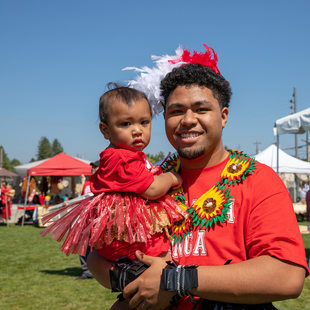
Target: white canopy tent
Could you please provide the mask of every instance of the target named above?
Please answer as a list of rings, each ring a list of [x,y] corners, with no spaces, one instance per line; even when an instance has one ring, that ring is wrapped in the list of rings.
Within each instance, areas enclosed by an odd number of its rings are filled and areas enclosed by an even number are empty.
[[[278,150],[276,145],[272,144],[264,150],[254,156],[256,160],[271,167],[273,170],[277,171],[277,153],[279,154],[278,169],[278,173],[293,173],[306,174],[310,174],[310,163],[296,158],[286,153],[279,148]]]
[[[279,172],[279,135],[287,133],[292,134],[302,134],[309,130],[310,130],[310,108],[308,108],[304,110],[288,116],[284,117],[280,119],[276,120],[274,127],[274,133],[277,137],[277,163],[276,170],[278,174]]]
[[[304,110],[288,116],[284,117],[275,121],[275,134],[279,135],[282,134],[286,133],[295,134],[302,134],[306,132],[308,130],[310,130],[310,108],[308,108]]]
[[[20,176],[25,176],[27,175],[27,171],[31,168],[40,164],[46,161],[48,159],[44,159],[42,160],[36,161],[21,165],[16,166],[13,168],[15,172],[16,173]]]

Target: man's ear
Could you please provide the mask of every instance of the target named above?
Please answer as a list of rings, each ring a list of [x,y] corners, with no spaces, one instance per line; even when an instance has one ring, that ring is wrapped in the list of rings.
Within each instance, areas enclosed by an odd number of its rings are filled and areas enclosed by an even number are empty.
[[[229,111],[227,107],[224,107],[222,110],[222,129],[224,129],[226,125],[228,117],[228,115]]]
[[[107,124],[103,122],[100,122],[99,127],[100,130],[103,135],[104,135],[105,139],[109,140],[110,139],[110,135],[109,128]]]

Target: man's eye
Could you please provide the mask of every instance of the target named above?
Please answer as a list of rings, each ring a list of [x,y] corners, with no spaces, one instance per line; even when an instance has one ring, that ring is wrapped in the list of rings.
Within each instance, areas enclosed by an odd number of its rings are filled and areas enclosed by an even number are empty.
[[[206,112],[209,110],[206,108],[199,108],[195,111],[198,113],[201,113]]]
[[[178,109],[169,111],[169,113],[167,114],[172,115],[179,115],[183,113],[183,111],[181,110],[176,110]]]

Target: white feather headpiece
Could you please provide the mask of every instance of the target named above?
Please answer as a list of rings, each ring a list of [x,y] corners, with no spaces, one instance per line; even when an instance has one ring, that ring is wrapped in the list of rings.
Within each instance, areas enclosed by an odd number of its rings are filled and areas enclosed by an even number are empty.
[[[175,68],[189,63],[202,65],[210,68],[216,73],[221,74],[217,66],[218,60],[217,55],[212,48],[204,44],[203,44],[206,49],[204,52],[200,53],[194,51],[192,55],[187,49],[180,47],[176,50],[176,55],[174,56],[165,55],[161,56],[150,56],[155,63],[155,68],[150,68],[146,66],[141,68],[133,67],[127,67],[122,70],[134,70],[141,74],[134,80],[129,80],[128,86],[136,89],[145,93],[149,101],[153,116],[161,112],[163,109],[162,103],[163,99],[160,93],[160,84],[162,79]]]
[[[155,63],[155,66],[152,68],[145,66],[141,68],[133,67],[127,67],[122,70],[133,70],[140,73],[135,80],[131,80],[128,82],[128,86],[136,89],[145,93],[149,101],[151,108],[153,116],[163,111],[162,101],[163,99],[160,93],[160,83],[163,78],[176,67],[180,67],[185,62],[172,63],[171,61],[179,59],[182,55],[184,49],[180,47],[176,50],[176,56],[171,56],[167,55],[159,56],[152,55],[151,58]]]

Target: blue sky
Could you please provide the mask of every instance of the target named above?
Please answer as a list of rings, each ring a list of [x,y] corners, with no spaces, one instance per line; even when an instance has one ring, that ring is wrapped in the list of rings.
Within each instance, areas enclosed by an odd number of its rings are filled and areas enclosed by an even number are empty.
[[[109,1],[53,0],[0,0],[0,33],[1,37],[0,60],[0,142],[10,159],[16,158],[25,163],[36,156],[39,139],[44,135],[51,141],[57,137],[67,154],[91,160],[98,160],[98,155],[108,144],[99,131],[98,99],[106,89],[106,84],[111,81],[125,82],[135,77],[135,73],[120,70],[127,66],[152,66],[151,55],[174,54],[176,48],[180,45],[193,50],[203,51],[203,42],[213,47],[219,56],[219,68],[224,77],[230,81],[233,92],[228,124],[224,131],[224,144],[230,147],[241,149],[252,155],[256,152],[255,142],[260,142],[259,148],[264,149],[275,141],[272,128],[275,120],[290,114],[289,101],[292,97],[293,87],[297,87],[297,107],[299,111],[310,107],[310,42],[309,38],[310,24],[310,2],[306,0],[289,1],[285,0],[263,0],[259,1],[225,0],[212,1],[206,0]],[[145,152],[154,154],[160,151],[167,152],[173,150],[165,136],[163,121],[161,114],[153,120],[152,140]],[[287,135],[280,138],[281,148],[294,155],[294,150],[285,150],[294,146],[294,136]],[[305,136],[299,136],[299,145],[304,144]],[[301,157],[305,156],[305,147],[299,150]]]

